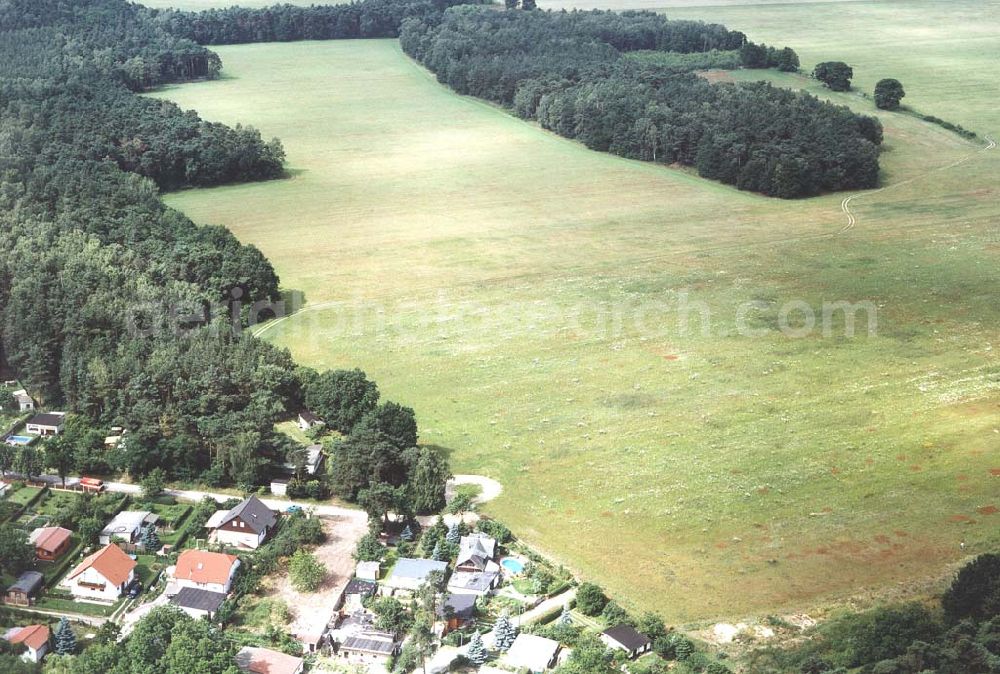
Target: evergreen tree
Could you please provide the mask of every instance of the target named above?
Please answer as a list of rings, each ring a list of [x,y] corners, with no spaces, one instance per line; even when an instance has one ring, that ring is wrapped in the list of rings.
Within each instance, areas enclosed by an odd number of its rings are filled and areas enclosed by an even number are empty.
[[[142,533],[141,540],[143,546],[146,552],[154,552],[159,550],[161,546],[161,543],[155,528],[151,526],[144,529]]]
[[[466,656],[468,660],[477,665],[482,665],[486,662],[488,655],[480,634],[476,632],[470,641]]]
[[[55,650],[60,655],[70,655],[74,653],[76,649],[76,638],[67,620],[64,616],[60,621],[55,632]]]
[[[431,556],[433,560],[438,561],[445,561],[445,555],[443,547],[439,540],[435,545]]]
[[[568,603],[564,605],[558,621],[559,625],[572,625],[572,618],[569,607]]]
[[[404,528],[400,535],[401,540],[408,542],[412,542],[414,539],[414,534],[409,524],[407,524]]]
[[[505,611],[497,621],[494,630],[494,647],[500,651],[507,651],[513,643],[517,635],[517,629],[512,623],[507,613]]]
[[[459,544],[461,537],[461,532],[457,523],[455,523],[449,527],[446,536],[446,542],[453,544]]]

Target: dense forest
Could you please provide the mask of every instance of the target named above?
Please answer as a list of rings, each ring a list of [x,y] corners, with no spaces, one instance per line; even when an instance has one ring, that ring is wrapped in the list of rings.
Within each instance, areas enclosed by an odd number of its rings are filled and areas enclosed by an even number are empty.
[[[632,158],[697,167],[699,175],[768,195],[788,198],[877,185],[882,127],[877,120],[825,102],[807,94],[788,91],[762,83],[713,84],[683,69],[685,59],[696,68],[700,60],[671,58],[665,65],[651,54],[705,54],[716,60],[737,49],[744,66],[794,69],[799,62],[793,51],[746,43],[745,35],[718,26],[686,21],[670,21],[652,12],[575,11],[571,12],[505,11],[464,5],[435,16],[405,19],[401,33],[402,48],[436,74],[439,80],[459,92],[493,101],[566,137],[578,139],[590,148]],[[623,58],[633,51],[641,58]]]
[[[265,479],[275,465],[289,460],[296,447],[274,431],[273,422],[297,411],[312,394],[322,414],[343,415],[345,407],[360,410],[357,418],[336,428],[373,450],[371,454],[396,466],[386,478],[398,502],[412,472],[436,482],[415,484],[419,508],[437,503],[448,469],[415,450],[416,424],[412,410],[378,400],[377,389],[361,405],[337,389],[340,378],[296,368],[289,354],[232,327],[243,319],[227,302],[236,290],[251,302],[279,300],[279,279],[265,256],[221,227],[199,227],[160,201],[160,190],[281,177],[284,155],[280,141],[263,139],[256,130],[206,122],[170,103],[140,97],[134,93],[165,83],[218,76],[219,58],[201,45],[168,30],[172,13],[160,13],[120,0],[6,0],[0,3],[0,240],[0,319],[3,361],[43,407],[73,412],[61,441],[47,443],[44,461],[60,471],[128,472],[137,477],[162,469],[169,478],[252,487]],[[32,447],[16,451],[3,445],[0,469],[36,465]],[[387,7],[384,0],[368,0],[351,6],[360,26]],[[129,429],[127,440],[110,453],[101,441],[114,424]],[[381,484],[375,477],[348,495],[354,498]]]

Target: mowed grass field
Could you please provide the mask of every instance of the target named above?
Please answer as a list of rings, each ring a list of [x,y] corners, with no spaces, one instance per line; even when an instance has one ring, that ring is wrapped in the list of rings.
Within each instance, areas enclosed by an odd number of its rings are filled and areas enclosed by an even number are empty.
[[[272,259],[286,288],[304,292],[307,308],[262,333],[313,367],[361,367],[377,380],[385,396],[416,408],[423,442],[450,450],[455,472],[482,472],[503,481],[505,493],[487,509],[549,554],[603,585],[633,608],[654,609],[679,622],[808,609],[941,576],[948,563],[997,545],[1000,499],[1000,379],[998,358],[1000,230],[996,179],[1000,155],[902,114],[883,114],[888,137],[883,163],[886,190],[853,201],[858,224],[845,232],[840,194],[788,203],[739,192],[679,171],[597,154],[445,89],[401,54],[395,41],[346,41],[219,48],[229,78],[158,92],[217,121],[250,123],[285,141],[292,175],[288,180],[168,195],[167,201],[200,222],[225,224]],[[798,299],[820,314],[823,301],[871,301],[877,308],[877,334],[844,338],[841,318],[833,321],[830,334],[791,338],[778,331],[780,308]],[[1000,131],[1000,116],[987,111],[990,92],[955,85],[966,73],[958,66],[945,83],[968,98],[969,117],[955,119],[982,132]],[[872,113],[870,102],[844,94],[835,100]],[[926,23],[948,40],[949,25],[930,13]],[[744,304],[743,322],[756,336],[737,335],[737,309]],[[942,86],[936,72],[906,88]],[[790,24],[785,42],[806,51]],[[979,47],[968,47],[969,62],[980,59]],[[786,75],[789,86],[809,83]]]

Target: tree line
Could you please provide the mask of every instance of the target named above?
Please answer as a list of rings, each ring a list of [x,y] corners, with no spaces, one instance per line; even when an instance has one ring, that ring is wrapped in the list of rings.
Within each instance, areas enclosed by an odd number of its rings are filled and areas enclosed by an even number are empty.
[[[283,41],[397,37],[402,21],[407,18],[432,16],[453,5],[469,4],[470,0],[362,0],[346,4],[330,5],[294,6],[286,4],[257,9],[234,7],[196,12],[173,10],[148,10],[153,24],[177,38],[186,39],[201,45],[212,45]],[[471,0],[486,4],[490,0]]]
[[[694,22],[672,22],[654,13],[499,11],[475,6],[449,8],[441,16],[405,19],[400,37],[404,50],[434,72],[439,80],[458,92],[496,102],[558,134],[579,140],[591,148],[637,159],[694,166],[702,176],[771,196],[795,198],[831,191],[872,187],[877,184],[882,127],[875,118],[855,114],[845,107],[832,105],[805,93],[793,92],[762,83],[712,84],[690,72],[679,72],[676,63],[662,67],[647,54],[652,49],[685,53],[697,49],[745,49],[745,36]],[[786,51],[763,47],[763,65],[778,63]],[[642,50],[643,58],[623,58],[631,49]],[[784,57],[791,64],[794,51]]]
[[[270,263],[255,247],[242,244],[224,227],[200,227],[162,203],[159,191],[278,177],[282,174],[284,153],[278,140],[264,140],[255,129],[209,123],[171,103],[135,96],[135,92],[166,83],[216,75],[222,62],[203,46],[167,30],[164,15],[121,0],[12,0],[0,4],[0,248],[0,356],[43,407],[71,411],[65,434],[42,453],[4,451],[0,459],[6,470],[19,465],[36,474],[45,463],[59,472],[127,472],[139,478],[161,468],[169,478],[254,488],[296,449],[273,426],[306,404],[313,376],[296,368],[289,353],[232,328],[242,320],[228,306],[235,290],[249,300],[279,300],[279,279]],[[383,402],[366,423],[366,442],[376,446],[386,437],[410,450],[416,442],[415,420],[398,421],[395,407]],[[129,432],[113,451],[103,447],[110,426],[124,426]],[[391,478],[393,488],[409,483],[409,465]],[[443,494],[444,469],[425,491]],[[361,12],[387,4],[380,0],[365,0]],[[342,414],[332,402],[321,412]],[[410,452],[414,471],[422,454]]]

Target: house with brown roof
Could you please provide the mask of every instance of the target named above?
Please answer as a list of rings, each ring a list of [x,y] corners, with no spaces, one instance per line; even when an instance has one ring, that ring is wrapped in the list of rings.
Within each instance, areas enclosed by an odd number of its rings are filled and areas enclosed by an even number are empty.
[[[122,595],[135,578],[136,561],[132,559],[116,545],[110,544],[87,557],[69,573],[61,584],[68,588],[76,599],[114,602]]]
[[[35,663],[41,662],[48,650],[51,633],[47,626],[37,624],[13,629],[5,635],[6,640],[13,646],[23,645],[26,650],[22,656],[24,660]]]
[[[204,526],[210,531],[209,539],[225,545],[255,549],[265,541],[277,522],[277,515],[255,496],[250,496],[232,509],[228,511],[222,510],[215,512]]]
[[[34,529],[29,536],[29,541],[35,548],[36,558],[43,561],[55,561],[70,548],[72,531],[61,527],[43,527]]]
[[[247,646],[241,649],[237,654],[235,659],[237,665],[242,672],[249,674],[301,674],[304,670],[304,662],[303,658],[293,656],[266,648],[252,647]]]
[[[235,555],[226,554],[201,550],[190,549],[182,552],[178,558],[172,574],[176,586],[180,588],[187,587],[226,594],[230,591],[233,579],[240,565],[240,559]]]

